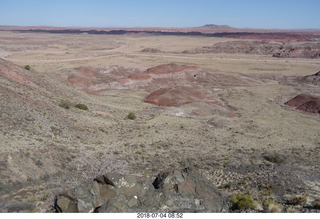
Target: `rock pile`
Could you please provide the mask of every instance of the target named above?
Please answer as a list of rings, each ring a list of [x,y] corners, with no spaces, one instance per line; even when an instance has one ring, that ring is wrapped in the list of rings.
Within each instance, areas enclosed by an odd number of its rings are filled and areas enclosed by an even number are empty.
[[[186,168],[182,170],[169,170],[159,173],[157,177],[152,179],[147,177],[142,177],[131,175],[111,174],[107,174],[100,176],[89,182],[55,197],[53,208],[54,212],[111,212],[115,213],[120,212],[210,212],[225,212],[228,208],[226,200],[215,186],[206,179],[197,174],[192,168]]]

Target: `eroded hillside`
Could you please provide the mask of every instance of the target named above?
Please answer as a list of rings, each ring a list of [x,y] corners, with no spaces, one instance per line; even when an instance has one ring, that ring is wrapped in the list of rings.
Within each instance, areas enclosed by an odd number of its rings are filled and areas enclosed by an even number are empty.
[[[315,112],[313,103],[307,106],[284,104],[300,94],[319,96],[317,79],[320,59],[307,57],[300,58],[294,57],[280,59],[271,55],[282,45],[275,34],[266,44],[251,38],[243,39],[237,35],[220,38],[215,36],[137,35],[114,35],[37,33],[1,31],[0,36],[0,98],[0,139],[0,199],[2,212],[48,212],[56,195],[83,184],[110,171],[130,179],[148,178],[147,182],[152,182],[160,172],[169,168],[181,169],[187,168],[186,163],[208,181],[218,188],[227,204],[227,211],[244,211],[236,208],[230,201],[232,194],[250,193],[256,205],[251,211],[265,212],[276,211],[280,212],[315,211],[320,196],[319,153],[319,114]],[[241,44],[243,49],[231,53],[226,50],[211,53],[212,45],[220,46],[213,49],[237,48]],[[208,48],[209,52],[190,52],[195,49]],[[172,196],[177,188],[166,187]],[[302,37],[294,42],[305,46]],[[268,44],[276,45],[275,49],[265,49]],[[31,65],[31,70],[24,69],[24,65]],[[116,188],[106,188],[101,188],[118,192]],[[105,210],[111,206],[103,205]],[[136,203],[130,199],[130,205]],[[201,208],[200,201],[196,207]]]

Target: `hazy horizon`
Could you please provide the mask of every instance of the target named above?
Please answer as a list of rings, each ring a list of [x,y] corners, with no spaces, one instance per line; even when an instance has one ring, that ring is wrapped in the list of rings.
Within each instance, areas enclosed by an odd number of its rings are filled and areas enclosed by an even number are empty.
[[[320,29],[320,19],[317,15],[320,7],[320,2],[316,0],[292,1],[285,0],[281,1],[271,0],[264,2],[249,0],[238,1],[234,0],[225,1],[205,0],[194,1],[190,0],[169,0],[155,1],[139,0],[135,1],[123,0],[111,1],[93,0],[89,1],[79,0],[78,1],[72,0],[67,1],[61,0],[52,1],[28,0],[30,1],[16,0],[2,0],[0,11],[0,25],[5,26],[40,26],[63,27],[80,27],[107,28],[120,27],[124,28],[139,27],[175,27],[179,28],[188,27],[199,27],[207,24],[226,25],[237,28],[285,29]]]

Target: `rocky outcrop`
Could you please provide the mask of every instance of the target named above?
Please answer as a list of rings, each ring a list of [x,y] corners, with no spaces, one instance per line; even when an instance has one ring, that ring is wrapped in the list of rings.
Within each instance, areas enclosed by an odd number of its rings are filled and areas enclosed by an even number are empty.
[[[96,178],[92,181],[59,195],[55,197],[53,208],[55,212],[150,212],[225,212],[228,208],[225,199],[215,186],[206,179],[202,177],[189,167],[182,170],[169,170],[159,173],[156,178],[151,178],[131,175],[111,174],[107,174]]]
[[[304,43],[305,44],[290,43],[276,42],[270,41],[263,40],[259,41],[236,41],[220,42],[210,46],[201,47],[190,50],[183,51],[183,53],[188,54],[207,54],[205,53],[219,54],[223,53],[230,54],[243,54],[266,55],[271,55],[278,58],[320,58],[320,44],[316,42]]]
[[[304,43],[306,44],[292,45],[288,44],[290,45],[281,46],[278,51],[276,51],[273,55],[273,57],[282,58],[320,58],[320,47],[319,43],[313,43],[315,44],[308,43]]]
[[[303,77],[299,80],[300,82],[308,84],[317,85],[319,86],[320,84],[320,71],[317,72],[317,73]]]

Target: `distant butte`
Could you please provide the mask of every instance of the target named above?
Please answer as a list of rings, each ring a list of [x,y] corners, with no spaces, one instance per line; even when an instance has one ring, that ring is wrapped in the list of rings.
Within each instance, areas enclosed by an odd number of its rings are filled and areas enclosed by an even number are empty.
[[[223,37],[239,39],[247,38],[248,39],[265,39],[298,40],[311,40],[320,38],[320,30],[291,30],[269,29],[240,28],[237,28],[226,25],[207,24],[199,27],[187,27],[183,28],[179,27],[145,27],[125,28],[121,27],[103,28],[94,28],[88,27],[84,28],[72,27],[59,27],[37,26],[0,26],[0,31],[6,31],[34,33],[45,33],[68,34],[81,34],[81,33],[105,35],[118,35],[135,34],[158,35],[189,36],[219,37]],[[147,51],[148,52],[155,52],[153,51]]]

